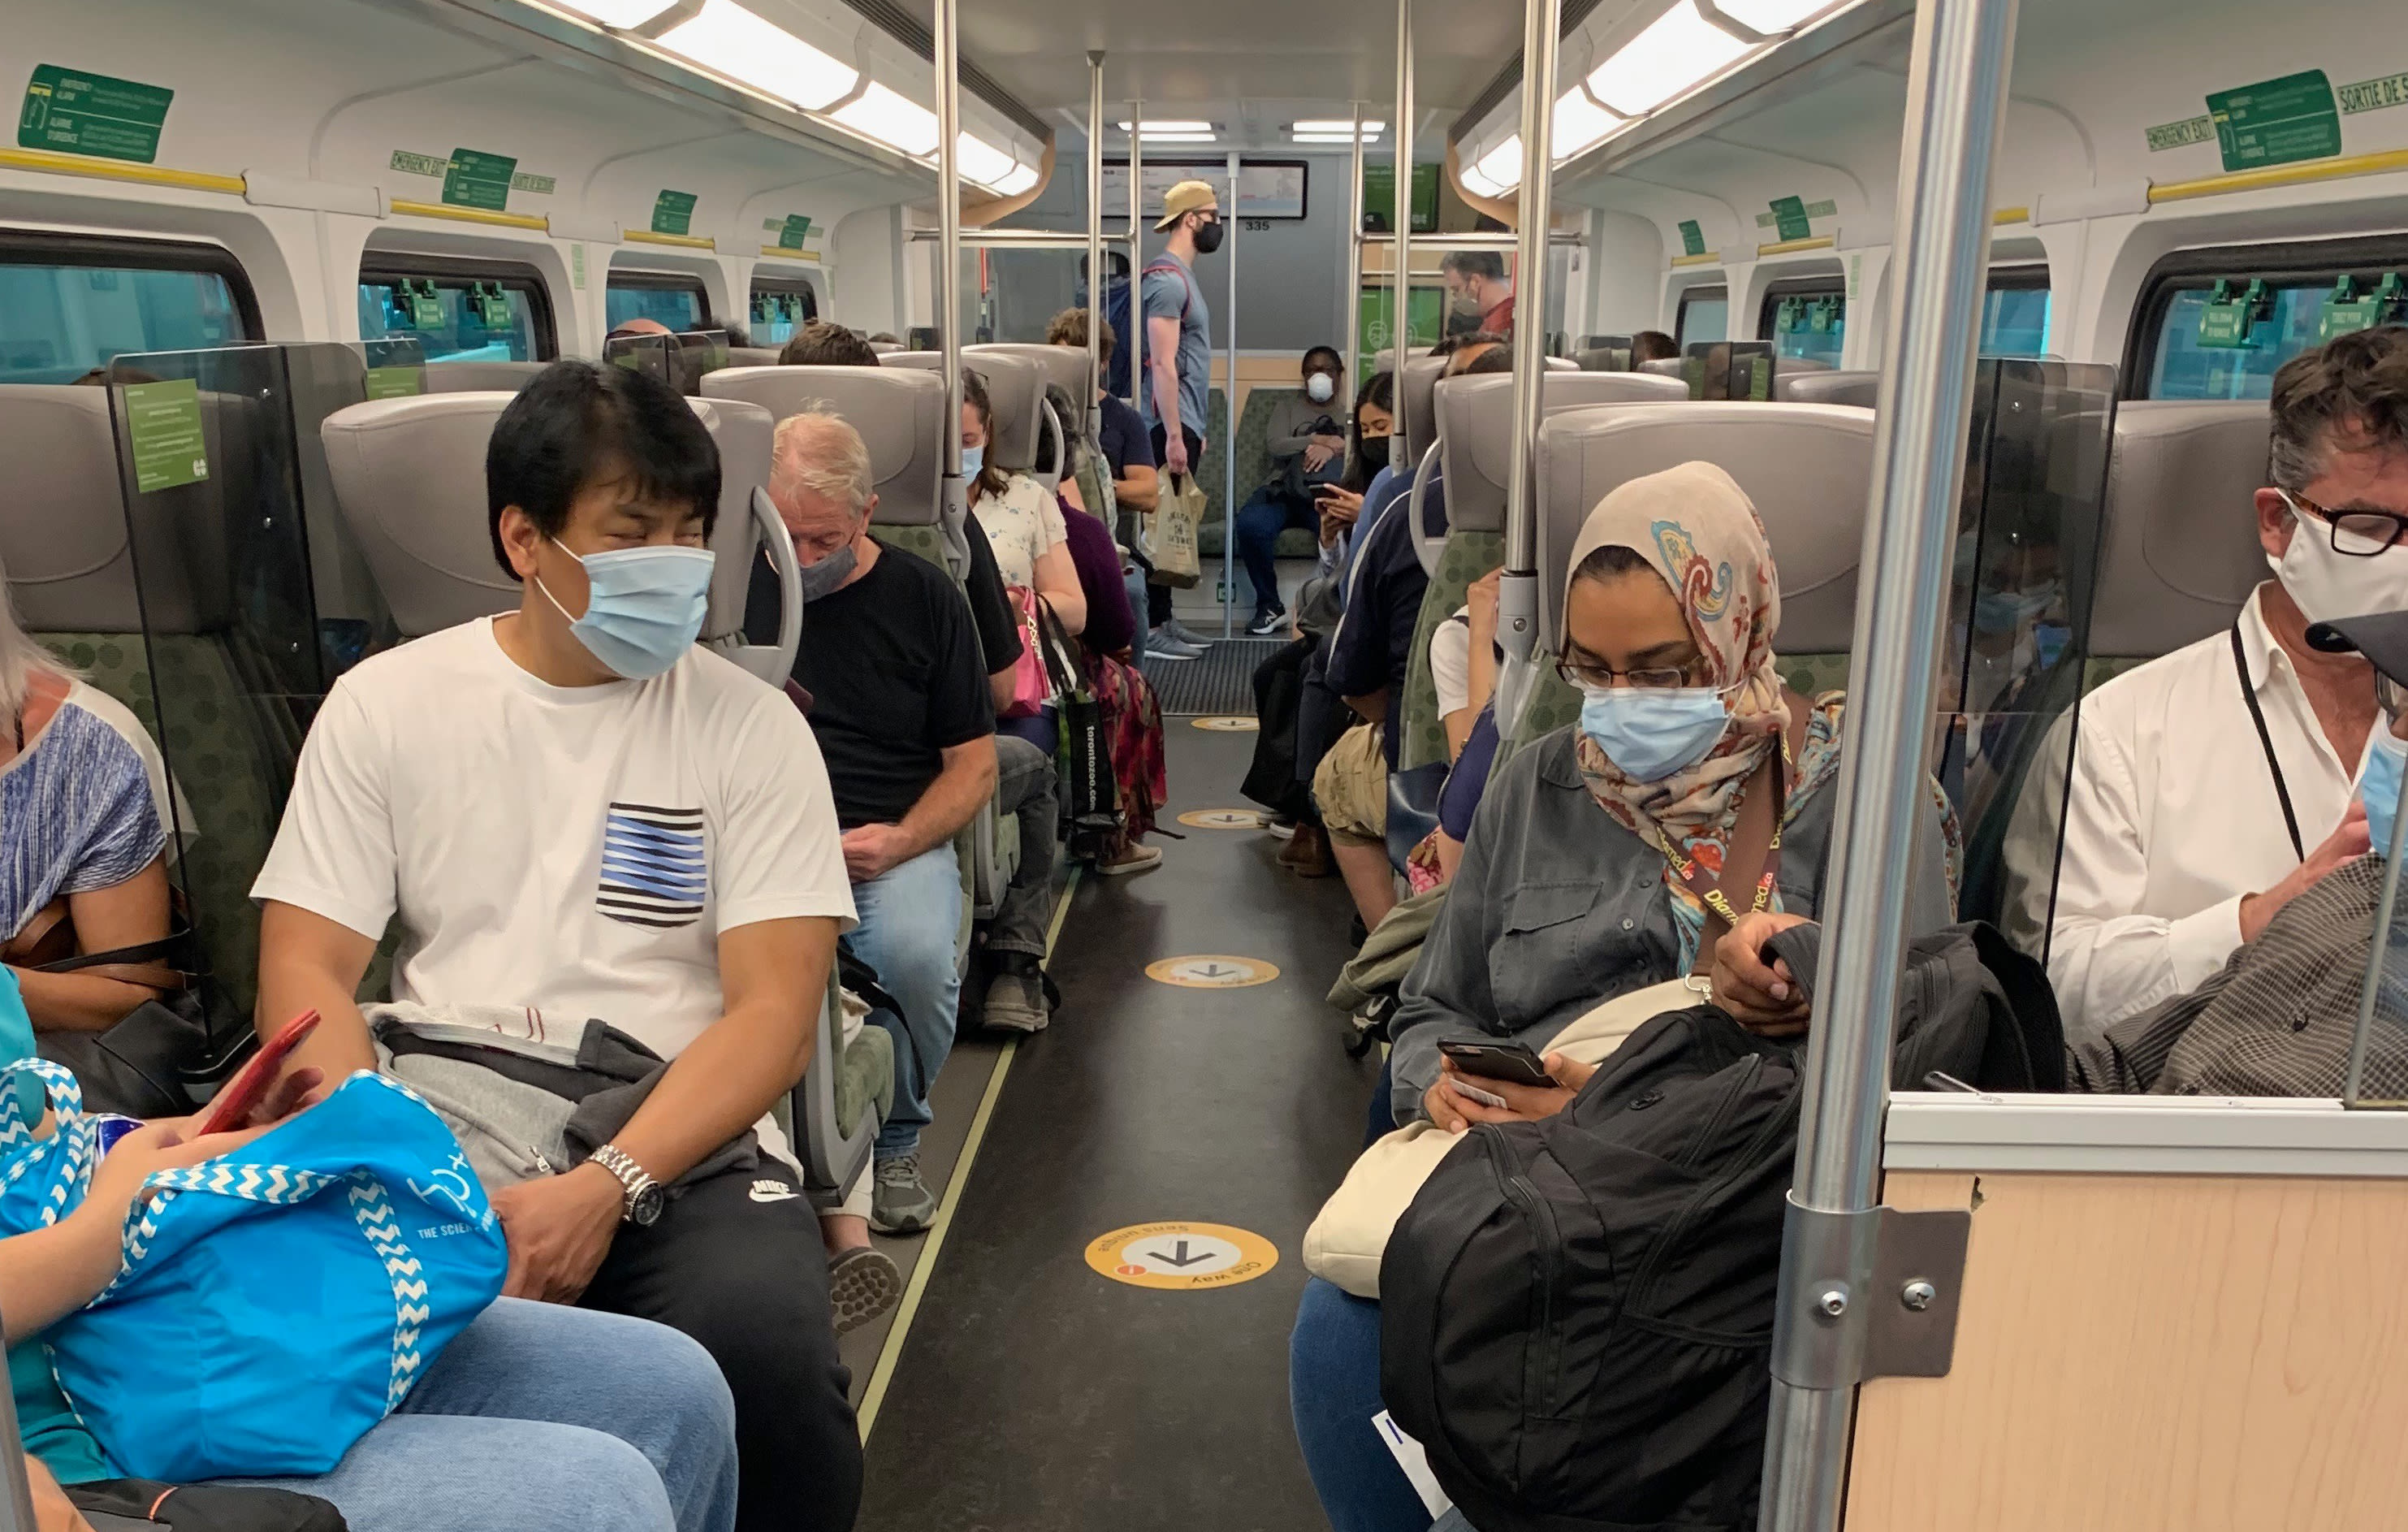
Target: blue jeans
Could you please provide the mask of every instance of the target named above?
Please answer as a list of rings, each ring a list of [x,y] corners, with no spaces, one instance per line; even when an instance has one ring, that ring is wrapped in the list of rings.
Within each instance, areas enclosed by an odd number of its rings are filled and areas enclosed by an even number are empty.
[[[736,1521],[738,1475],[733,1403],[720,1370],[701,1346],[676,1331],[643,1320],[502,1297],[450,1344],[395,1412],[363,1437],[330,1473],[315,1478],[251,1481],[321,1497],[335,1504],[354,1532],[732,1532]]]
[[[1281,607],[1275,564],[1275,548],[1278,536],[1289,526],[1318,528],[1318,512],[1311,502],[1293,499],[1279,485],[1267,485],[1254,492],[1235,517],[1235,532],[1239,551],[1254,593],[1255,609],[1258,614]]]
[[[963,901],[959,863],[950,840],[853,889],[860,923],[841,938],[846,949],[876,969],[882,986],[905,1009],[900,1019],[882,1009],[872,1015],[895,1036],[896,1104],[876,1142],[876,1157],[889,1158],[915,1153],[922,1129],[932,1120],[928,1094],[955,1038],[960,982],[955,952]]]
[[[1316,1277],[1306,1284],[1291,1342],[1291,1407],[1298,1442],[1320,1502],[1335,1532],[1429,1532],[1433,1519],[1374,1426],[1373,1418],[1384,1409],[1380,1389],[1380,1308],[1376,1302],[1356,1297]]]

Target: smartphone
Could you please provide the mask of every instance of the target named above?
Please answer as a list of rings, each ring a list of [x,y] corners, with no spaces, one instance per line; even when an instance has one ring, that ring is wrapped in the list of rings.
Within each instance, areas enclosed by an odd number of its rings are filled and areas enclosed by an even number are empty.
[[[295,1017],[266,1043],[217,1095],[199,1131],[203,1135],[229,1131],[241,1126],[264,1097],[290,1053],[316,1029],[322,1015],[313,1008]]]
[[[1554,1088],[1559,1084],[1546,1071],[1539,1056],[1523,1044],[1443,1041],[1439,1046],[1443,1056],[1454,1061],[1462,1073],[1525,1086]]]

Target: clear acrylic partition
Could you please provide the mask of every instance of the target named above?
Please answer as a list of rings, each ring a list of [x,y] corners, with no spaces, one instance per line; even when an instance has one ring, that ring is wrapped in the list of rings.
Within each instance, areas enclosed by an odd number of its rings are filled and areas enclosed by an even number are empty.
[[[2116,387],[2114,367],[1987,356],[1978,364],[1938,705],[1935,771],[1955,809],[1962,837],[1959,917],[1990,921],[2034,955],[2044,954],[2060,839],[2067,766],[2086,675]]]
[[[1765,402],[1774,398],[1773,383],[1779,363],[1771,342],[1719,341],[1694,341],[1684,351],[1682,374],[1693,400]]]
[[[671,357],[674,379],[682,394],[689,397],[699,396],[701,378],[729,365],[729,338],[724,328],[676,333],[671,338],[676,348]]]
[[[2408,1110],[2408,902],[2400,898],[2401,837],[2395,832],[2392,841],[2373,848],[2384,860],[2382,890],[2372,923],[2363,986],[2343,1089],[2347,1107]],[[2394,825],[2408,824],[2408,814],[2396,814]],[[2401,797],[2408,800],[2408,782],[2403,782]],[[2377,727],[2385,726],[2386,720],[2378,714]]]
[[[678,379],[678,360],[683,350],[674,336],[666,335],[638,335],[609,338],[605,341],[603,358],[607,364],[644,372],[675,387]]]

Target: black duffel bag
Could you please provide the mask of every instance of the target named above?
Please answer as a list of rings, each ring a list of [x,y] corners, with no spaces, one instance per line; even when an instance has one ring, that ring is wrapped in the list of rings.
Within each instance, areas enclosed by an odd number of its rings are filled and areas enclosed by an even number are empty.
[[[208,1005],[209,976],[199,956],[199,940],[179,896],[170,895],[170,935],[159,940],[78,955],[75,931],[63,899],[44,910],[13,943],[8,960],[35,973],[91,973],[146,985],[163,996],[144,1003],[111,1026],[99,1032],[37,1032],[36,1052],[77,1075],[87,1110],[146,1118],[184,1115],[208,1101],[259,1045],[255,1031],[237,1018],[213,1019]]]
[[[150,1481],[124,1479],[101,1481],[65,1486],[64,1495],[97,1532],[347,1532],[347,1523],[337,1507],[322,1498],[282,1489],[210,1484],[173,1486]]]
[[[1481,1532],[1732,1532],[1756,1525],[1770,1388],[1770,1363],[1786,1197],[1797,1147],[1804,1045],[1757,1037],[1710,1004],[1660,1015],[1635,1031],[1560,1114],[1539,1123],[1475,1126],[1429,1177],[1390,1237],[1382,1268],[1382,1393],[1398,1425],[1423,1442],[1437,1481]],[[1903,972],[1893,1081],[1912,1089],[1936,1069],[1989,1090],[2049,1090],[2062,1086],[2062,1033],[2043,973],[1986,926],[1961,926],[1915,940]],[[1771,945],[1812,995],[1818,926],[1785,931]]]

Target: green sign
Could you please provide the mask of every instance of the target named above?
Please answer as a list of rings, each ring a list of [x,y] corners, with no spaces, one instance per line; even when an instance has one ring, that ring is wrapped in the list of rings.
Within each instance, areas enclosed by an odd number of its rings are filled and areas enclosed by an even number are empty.
[[[1758,355],[1749,359],[1749,382],[1746,396],[1751,401],[1763,402],[1770,399],[1773,361],[1770,356]]]
[[[570,262],[573,289],[584,290],[587,282],[586,250],[582,241],[570,245]]]
[[[1682,239],[1684,255],[1692,257],[1705,254],[1707,249],[1699,222],[1693,220],[1680,222],[1678,227]]]
[[[2145,131],[2147,148],[2150,153],[2213,141],[2216,136],[2214,118],[2204,115],[2175,122],[2147,127]]]
[[[69,152],[148,164],[154,163],[165,119],[174,96],[173,90],[41,64],[33,70],[25,93],[17,137],[18,147]]]
[[[1368,379],[1376,368],[1378,351],[1394,346],[1392,287],[1370,279],[1358,294],[1358,338],[1363,378]],[[1409,294],[1409,347],[1426,347],[1436,343],[1441,331],[1443,289],[1434,286],[1413,286]]]
[[[2408,104],[2408,73],[2395,75],[2341,86],[2336,92],[2340,112],[2350,114],[2378,109]]]
[[[517,160],[466,149],[457,149],[452,153],[440,195],[443,204],[494,211],[505,211]]]
[[[1377,228],[1393,233],[1395,212],[1394,165],[1365,165],[1363,202],[1368,226],[1375,219]],[[1412,206],[1412,232],[1428,233],[1437,230],[1440,166],[1434,163],[1416,163],[1413,167]]]
[[[390,157],[390,168],[395,172],[437,179],[445,175],[449,167],[448,162],[442,158],[396,149]]]
[[[2398,316],[2408,296],[2398,272],[2385,275],[2373,292],[2360,295],[2354,278],[2343,274],[2320,308],[2317,339],[2320,344],[2340,336],[2390,322]]]
[[[423,370],[416,365],[368,367],[366,372],[366,399],[374,400],[419,395],[423,392]]]
[[[2337,155],[2343,150],[2336,99],[2323,70],[2310,70],[2226,92],[2211,93],[2205,99],[2215,128],[2225,170],[2230,172]]]
[[[2263,280],[2254,279],[2236,296],[2231,280],[2218,279],[2200,315],[2197,343],[2200,349],[2240,349],[2254,346],[2250,334],[2256,322],[2271,309],[2272,297]]]
[[[471,306],[484,327],[489,330],[506,330],[512,327],[513,318],[509,299],[498,281],[480,281],[475,284],[465,301]]]
[[[1809,219],[1836,217],[1838,209],[1835,202],[1827,199],[1804,205],[1803,213]],[[1760,228],[1775,227],[1780,219],[1776,212],[1769,211],[1756,215],[1756,225]]]
[[[658,193],[649,227],[652,233],[683,236],[689,235],[693,212],[698,194],[665,189]]]
[[[1779,241],[1784,242],[1811,237],[1812,232],[1808,211],[1801,197],[1788,196],[1773,200],[1770,205]]]
[[[187,379],[129,385],[122,390],[137,491],[148,493],[200,482],[209,478],[196,380]]]
[[[781,220],[771,220],[765,222],[765,230],[777,235],[776,246],[779,250],[798,251],[804,248],[804,242],[812,222],[805,215],[790,215]]]

